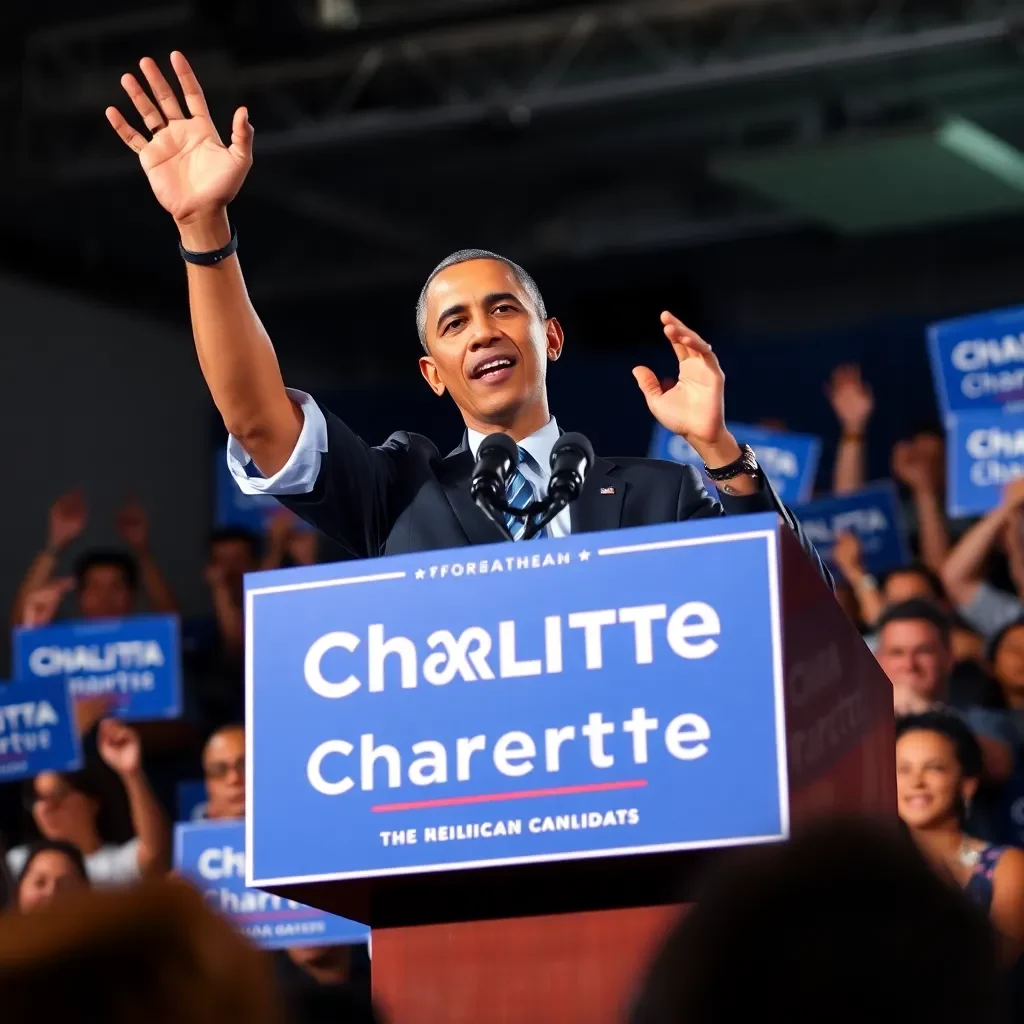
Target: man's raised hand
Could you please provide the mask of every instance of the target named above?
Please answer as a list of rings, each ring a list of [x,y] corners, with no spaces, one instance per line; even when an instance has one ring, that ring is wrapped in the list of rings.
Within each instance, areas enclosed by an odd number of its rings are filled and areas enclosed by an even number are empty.
[[[148,139],[128,123],[117,107],[107,107],[106,114],[108,121],[127,146],[137,153],[157,200],[182,227],[203,216],[219,214],[238,192],[251,166],[253,132],[245,107],[236,110],[232,124],[231,145],[225,146],[211,119],[201,87],[184,55],[175,50],[170,59],[182,91],[188,113],[184,113],[172,88],[151,57],[140,60],[140,67],[153,99],[133,74],[123,75],[121,83],[152,137]]]
[[[702,446],[717,446],[727,434],[724,419],[724,375],[710,345],[667,310],[661,317],[663,328],[678,361],[678,378],[667,388],[649,368],[641,366],[634,368],[633,373],[654,417],[671,432],[685,438],[702,454]]]

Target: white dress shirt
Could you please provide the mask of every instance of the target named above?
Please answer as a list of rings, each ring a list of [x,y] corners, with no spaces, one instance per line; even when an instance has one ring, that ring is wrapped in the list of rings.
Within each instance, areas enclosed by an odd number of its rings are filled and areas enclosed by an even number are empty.
[[[303,411],[304,421],[299,437],[287,462],[278,472],[269,477],[262,476],[238,440],[230,436],[227,445],[227,461],[231,474],[242,491],[247,494],[290,495],[308,494],[313,490],[320,468],[323,454],[328,450],[327,424],[322,411],[310,395],[304,392],[288,389],[289,398]],[[546,425],[517,444],[530,456],[521,460],[519,468],[538,496],[545,493],[550,474],[550,452],[561,433],[553,417]],[[571,533],[570,512],[567,506],[547,527],[547,535],[553,537],[566,537]],[[474,459],[486,435],[468,429],[468,443]]]

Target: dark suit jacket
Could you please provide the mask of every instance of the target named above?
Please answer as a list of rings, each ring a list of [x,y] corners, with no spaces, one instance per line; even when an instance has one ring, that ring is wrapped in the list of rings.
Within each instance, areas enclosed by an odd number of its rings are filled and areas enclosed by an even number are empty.
[[[500,542],[503,536],[471,500],[468,487],[474,461],[465,436],[459,448],[443,458],[433,443],[421,435],[398,432],[379,447],[369,447],[332,413],[325,409],[329,449],[323,456],[315,487],[310,494],[279,497],[279,501],[358,558]],[[831,577],[790,511],[783,505],[766,477],[761,492],[751,496],[711,499],[694,467],[641,458],[596,459],[589,472],[580,498],[570,508],[572,533],[577,533],[775,510],[795,533],[825,579],[831,584]]]

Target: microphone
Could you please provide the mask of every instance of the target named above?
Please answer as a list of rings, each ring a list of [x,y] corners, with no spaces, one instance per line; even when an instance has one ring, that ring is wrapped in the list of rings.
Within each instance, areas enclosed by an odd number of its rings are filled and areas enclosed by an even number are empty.
[[[587,472],[594,465],[595,457],[592,445],[586,437],[579,433],[564,433],[558,440],[551,450],[550,463],[552,472],[548,486],[548,496],[550,501],[563,506],[579,498]]]
[[[511,437],[502,433],[494,433],[485,438],[480,444],[470,483],[470,495],[477,504],[483,502],[503,507],[505,502],[506,484],[518,465],[519,457],[518,447]]]

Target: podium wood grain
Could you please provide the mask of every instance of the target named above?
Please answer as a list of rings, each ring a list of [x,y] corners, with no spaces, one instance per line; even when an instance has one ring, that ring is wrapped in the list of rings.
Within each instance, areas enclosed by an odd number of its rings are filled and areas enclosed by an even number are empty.
[[[373,930],[373,994],[390,1024],[575,1024],[621,1024],[647,963],[682,910],[677,905],[450,924]]]

